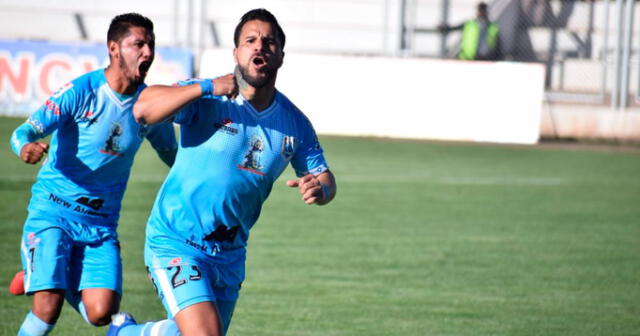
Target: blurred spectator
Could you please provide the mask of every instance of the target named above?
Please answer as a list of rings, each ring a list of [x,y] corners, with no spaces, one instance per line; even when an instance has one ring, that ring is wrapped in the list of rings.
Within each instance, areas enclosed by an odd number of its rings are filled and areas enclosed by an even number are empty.
[[[498,60],[502,59],[502,54],[500,46],[499,27],[497,24],[489,20],[488,15],[488,7],[486,3],[482,2],[477,5],[477,14],[476,18],[468,20],[461,24],[456,26],[440,25],[439,30],[443,32],[447,32],[455,30],[462,30],[462,35],[460,49],[457,57],[462,60]]]

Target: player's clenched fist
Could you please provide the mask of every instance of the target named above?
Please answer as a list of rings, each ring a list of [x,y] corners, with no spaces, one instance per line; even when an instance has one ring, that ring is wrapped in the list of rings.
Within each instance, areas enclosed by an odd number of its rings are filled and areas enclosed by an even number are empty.
[[[236,82],[235,76],[232,74],[228,74],[223,76],[216,78],[212,80],[213,84],[214,90],[213,94],[217,96],[226,96],[230,98],[234,98],[238,92],[238,86]]]
[[[49,144],[45,143],[37,142],[32,142],[23,146],[20,152],[20,156],[23,161],[30,164],[35,164],[41,160],[45,153],[47,153],[49,148]]]
[[[289,180],[286,182],[289,187],[298,187],[303,200],[307,204],[316,204],[324,200],[324,197],[321,183],[314,174],[308,174],[296,180]]]

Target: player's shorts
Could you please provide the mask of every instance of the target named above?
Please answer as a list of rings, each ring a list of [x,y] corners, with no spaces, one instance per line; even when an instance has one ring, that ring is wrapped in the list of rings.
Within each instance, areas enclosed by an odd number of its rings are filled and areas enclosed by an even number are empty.
[[[70,293],[90,288],[104,288],[113,290],[122,295],[122,268],[119,244],[114,226],[100,226],[88,225],[51,214],[31,211],[26,220],[23,232],[21,248],[22,264],[25,275],[25,291],[28,296],[37,291],[51,289],[62,289]]]
[[[245,275],[245,268],[246,250],[243,248],[219,252],[215,257],[210,256],[187,244],[177,240],[165,239],[160,240],[156,238],[152,245],[147,238],[145,246],[145,261],[150,277],[167,312],[168,318],[173,318],[180,310],[197,303],[208,301],[214,302],[219,312],[225,331],[229,326],[234,307],[239,295],[240,287]]]

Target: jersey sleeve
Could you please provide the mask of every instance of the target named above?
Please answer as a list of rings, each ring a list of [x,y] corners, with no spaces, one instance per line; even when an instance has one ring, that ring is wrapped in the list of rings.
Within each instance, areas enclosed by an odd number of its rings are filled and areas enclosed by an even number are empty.
[[[11,147],[15,154],[19,156],[22,149],[26,144],[37,141],[41,138],[40,135],[34,127],[30,123],[25,122],[16,128],[12,134],[10,141]]]
[[[170,121],[161,123],[149,126],[149,130],[146,136],[147,140],[151,143],[152,147],[157,151],[166,151],[173,150],[177,148],[177,144],[175,132],[173,124]]]
[[[67,83],[53,94],[40,108],[30,115],[26,122],[34,127],[40,138],[46,137],[72,117],[78,102],[78,95],[73,83]]]
[[[312,174],[317,175],[329,169],[324,157],[322,148],[319,142],[315,131],[309,122],[305,119],[304,133],[296,151],[291,161],[292,166],[294,169],[297,176],[301,177],[307,174]]]
[[[220,98],[210,94],[208,94],[191,103],[184,107],[175,115],[174,122],[178,124],[188,125],[194,123],[197,119],[197,115],[201,109],[199,107],[200,103],[205,100],[214,100]],[[209,79],[187,79],[189,80],[180,81],[174,84],[174,86],[184,86],[198,83]]]

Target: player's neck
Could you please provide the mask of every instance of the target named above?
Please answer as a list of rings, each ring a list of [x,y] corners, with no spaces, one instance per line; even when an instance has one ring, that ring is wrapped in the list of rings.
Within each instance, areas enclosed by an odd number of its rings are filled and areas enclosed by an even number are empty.
[[[261,87],[257,88],[251,85],[245,80],[239,67],[236,65],[234,72],[239,91],[243,98],[251,104],[257,112],[261,112],[270,106],[275,94],[275,84],[276,76],[273,76],[268,83]]]
[[[137,85],[132,83],[117,69],[110,65],[105,69],[105,76],[110,87],[114,91],[121,94],[128,95],[133,95],[136,91],[138,87]]]
[[[240,91],[244,99],[252,105],[256,111],[260,112],[268,108],[271,104],[275,96],[276,89],[274,85],[267,85],[261,88],[256,88],[249,86],[242,89]]]

